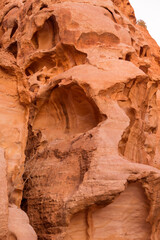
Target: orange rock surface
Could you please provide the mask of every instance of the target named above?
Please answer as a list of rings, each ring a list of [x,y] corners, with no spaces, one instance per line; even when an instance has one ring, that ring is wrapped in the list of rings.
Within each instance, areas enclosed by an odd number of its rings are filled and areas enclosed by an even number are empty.
[[[160,98],[159,80],[160,76],[160,48],[145,28],[137,25],[133,9],[128,0],[1,0],[0,7],[0,155],[0,240],[142,240],[160,240],[160,230]]]

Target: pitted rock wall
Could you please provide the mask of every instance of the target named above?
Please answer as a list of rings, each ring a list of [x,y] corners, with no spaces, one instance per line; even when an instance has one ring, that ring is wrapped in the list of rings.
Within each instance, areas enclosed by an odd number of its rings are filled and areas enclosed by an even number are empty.
[[[25,0],[7,1],[0,2],[0,93],[0,146],[2,150],[1,163],[2,178],[0,184],[1,211],[0,218],[0,235],[5,239],[8,234],[9,239],[28,240],[34,239],[47,240],[91,239],[98,240],[103,239],[130,240],[137,239],[144,240],[148,239],[159,240],[160,228],[159,195],[160,191],[159,126],[159,102],[160,56],[159,47],[151,37],[146,29],[137,25],[133,9],[128,0],[61,0]]]

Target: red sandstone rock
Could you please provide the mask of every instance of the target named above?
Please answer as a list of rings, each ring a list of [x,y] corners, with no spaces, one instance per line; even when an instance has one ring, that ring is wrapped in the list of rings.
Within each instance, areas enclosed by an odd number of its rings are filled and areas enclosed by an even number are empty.
[[[137,25],[133,9],[128,0],[60,0],[27,0],[7,1],[3,0],[0,4],[1,9],[0,17],[0,135],[1,160],[0,165],[1,178],[0,185],[0,239],[19,240],[32,240],[36,239],[47,240],[135,240],[159,240],[160,230],[160,201],[159,197],[160,189],[160,162],[159,157],[160,149],[159,142],[160,138],[159,103],[160,50],[157,44],[150,36],[147,30]]]

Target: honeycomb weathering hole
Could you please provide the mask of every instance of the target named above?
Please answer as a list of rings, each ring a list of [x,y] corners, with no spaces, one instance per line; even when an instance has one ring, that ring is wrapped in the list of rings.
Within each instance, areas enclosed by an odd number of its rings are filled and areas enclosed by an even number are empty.
[[[93,100],[87,96],[85,92],[78,84],[73,83],[66,86],[61,86],[54,89],[51,94],[49,98],[41,108],[34,121],[33,126],[34,130],[39,130],[46,136],[47,140],[51,141],[55,139],[62,139],[69,135],[72,135],[85,132],[97,126],[97,124],[103,120],[104,116],[101,115],[99,110],[97,106]]]
[[[59,30],[58,25],[54,16],[51,16],[50,18],[45,21],[42,27],[35,32],[32,38],[32,42],[35,48],[38,49],[49,49],[54,47],[57,43],[59,39]]]
[[[55,67],[55,63],[52,58],[53,57],[48,56],[44,56],[41,58],[37,58],[26,68],[25,72],[27,76],[31,75],[43,69],[43,67],[46,67],[48,69],[52,69],[50,68]]]
[[[87,55],[86,54],[79,51],[73,46],[71,45],[61,44],[57,44],[56,49],[53,51],[49,53],[46,53],[42,56],[38,57],[34,57],[26,67],[25,72],[27,76],[32,75],[37,72],[42,70],[44,67],[48,69],[48,70],[52,68],[51,72],[54,74],[56,73],[57,74],[61,72],[63,72],[72,67],[76,65],[85,64]]]
[[[8,48],[7,47],[8,52],[12,53],[12,55],[16,58],[17,58],[18,50],[17,41],[16,41],[12,43],[11,43]]]

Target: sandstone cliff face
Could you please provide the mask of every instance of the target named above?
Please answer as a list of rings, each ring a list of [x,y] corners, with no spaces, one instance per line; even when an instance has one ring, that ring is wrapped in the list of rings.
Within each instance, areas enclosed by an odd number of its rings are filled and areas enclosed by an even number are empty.
[[[157,44],[150,36],[146,29],[136,25],[134,11],[128,0],[58,0],[29,0],[4,1],[0,3],[1,10],[0,17],[0,151],[0,239],[19,240],[32,240],[36,239],[45,240],[134,240],[159,240],[160,230],[160,143],[160,106],[160,92],[159,88],[160,68],[160,50]]]

